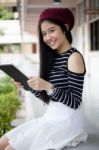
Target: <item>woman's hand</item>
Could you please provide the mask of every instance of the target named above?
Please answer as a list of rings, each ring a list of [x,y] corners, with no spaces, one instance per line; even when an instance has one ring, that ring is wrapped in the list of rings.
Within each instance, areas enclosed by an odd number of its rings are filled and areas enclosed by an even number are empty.
[[[28,81],[27,82],[30,87],[35,90],[40,90],[38,91],[42,90],[46,90],[47,91],[52,88],[52,84],[48,82],[41,78],[37,77],[30,77]]]
[[[23,88],[23,87],[20,82],[16,82],[13,78],[12,80],[13,84],[19,89]]]

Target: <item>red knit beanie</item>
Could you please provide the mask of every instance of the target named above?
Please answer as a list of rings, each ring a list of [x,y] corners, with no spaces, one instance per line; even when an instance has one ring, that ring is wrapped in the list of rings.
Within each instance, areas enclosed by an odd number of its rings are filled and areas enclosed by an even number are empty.
[[[73,27],[74,25],[74,17],[72,12],[67,8],[47,8],[49,9],[45,9],[41,14],[39,19],[39,23],[44,20],[49,19],[54,19],[58,21],[65,23],[63,24],[68,24],[69,28],[70,31]]]

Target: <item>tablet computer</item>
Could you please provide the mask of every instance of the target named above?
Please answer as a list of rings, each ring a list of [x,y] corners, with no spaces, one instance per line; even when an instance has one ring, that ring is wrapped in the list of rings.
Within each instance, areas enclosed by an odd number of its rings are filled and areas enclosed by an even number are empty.
[[[29,87],[27,82],[28,78],[29,77],[27,77],[18,69],[13,65],[11,64],[2,64],[4,65],[0,65],[0,69],[12,78],[17,82],[19,82],[23,85],[24,89],[28,91],[32,91],[33,89]]]

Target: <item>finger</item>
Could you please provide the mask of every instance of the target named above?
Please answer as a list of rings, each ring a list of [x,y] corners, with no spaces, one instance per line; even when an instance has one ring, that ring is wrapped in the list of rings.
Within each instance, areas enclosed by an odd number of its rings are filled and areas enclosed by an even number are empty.
[[[29,76],[31,77],[27,77],[30,79],[37,78],[34,76]]]
[[[13,82],[16,87],[19,88],[23,88],[23,85],[19,82]]]
[[[36,81],[36,78],[31,78],[33,79],[30,79],[26,82],[28,83],[32,83]]]

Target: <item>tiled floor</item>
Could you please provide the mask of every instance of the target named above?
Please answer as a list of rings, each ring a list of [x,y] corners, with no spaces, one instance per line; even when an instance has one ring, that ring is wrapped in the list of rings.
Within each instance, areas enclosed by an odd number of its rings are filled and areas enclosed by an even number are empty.
[[[85,143],[80,143],[78,146],[70,148],[65,148],[61,150],[99,150],[99,131],[97,135],[97,133],[90,133],[89,136],[88,141]],[[53,148],[53,150],[54,150],[54,149]]]
[[[88,139],[86,143],[80,143],[78,146],[70,148],[65,148],[62,150],[99,150],[99,128],[98,128],[91,123],[87,118],[85,118],[86,120],[86,127],[85,128],[88,134]]]

